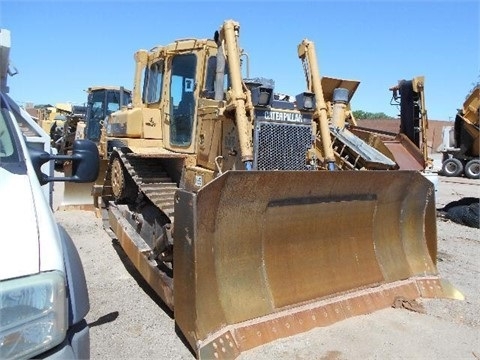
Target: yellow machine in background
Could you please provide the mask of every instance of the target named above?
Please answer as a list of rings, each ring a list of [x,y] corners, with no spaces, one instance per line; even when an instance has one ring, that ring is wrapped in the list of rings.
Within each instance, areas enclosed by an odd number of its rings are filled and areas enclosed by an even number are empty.
[[[92,86],[88,88],[86,112],[83,117],[78,117],[73,112],[67,115],[62,131],[55,142],[59,153],[70,151],[71,145],[75,139],[86,139],[94,141],[99,146],[101,134],[105,119],[112,113],[131,103],[131,91],[123,88],[122,86]],[[74,209],[94,209],[94,202],[91,194],[95,195],[95,190],[103,186],[103,177],[107,164],[104,158],[100,160],[100,176],[95,183],[75,183],[69,182],[65,183],[63,201],[59,208],[63,210]],[[72,172],[71,163],[65,163],[63,169],[66,175]]]
[[[63,126],[63,122],[65,121],[65,115],[72,113],[72,105],[69,103],[58,103],[53,106],[43,106],[38,109],[38,123],[47,134],[51,134],[51,130],[54,123]]]
[[[436,266],[436,216],[433,184],[416,171],[387,171],[399,168],[398,164],[380,151],[383,145],[373,146],[348,130],[343,124],[350,117],[349,102],[359,82],[320,77],[313,41],[304,40],[298,47],[298,54],[304,67],[307,80],[307,90],[293,97],[276,93],[273,80],[262,78],[242,78],[241,58],[244,54],[239,44],[240,25],[228,19],[212,39],[187,39],[135,53],[136,66],[131,107],[113,113],[104,124],[99,145],[108,163],[101,189],[101,195],[111,228],[128,256],[148,283],[173,311],[177,324],[198,358],[231,358],[246,350],[270,341],[392,305],[396,297],[462,297],[449,284],[438,277]]]
[[[446,176],[452,177],[464,175],[470,179],[480,179],[480,160],[479,156],[480,146],[479,134],[480,126],[480,86],[476,86],[467,97],[461,109],[459,109],[455,119],[454,126],[444,128],[442,142],[438,150],[443,153],[442,174]]]
[[[390,88],[393,94],[393,99],[400,107],[400,133],[405,135],[411,141],[421,150],[425,164],[433,162],[428,155],[427,137],[428,121],[427,112],[425,102],[425,94],[424,89],[425,79],[422,75],[409,80],[400,80],[396,86]]]
[[[373,146],[386,156],[394,161],[398,170],[417,170],[432,179],[434,174],[431,171],[433,167],[433,161],[429,155],[427,139],[428,121],[427,111],[425,103],[425,90],[424,88],[425,80],[423,76],[418,76],[410,80],[400,80],[397,85],[393,86],[389,89],[392,93],[392,99],[391,104],[399,107],[399,115],[400,125],[397,132],[391,132],[383,131],[370,127],[363,127],[353,123],[349,128],[350,131],[361,138],[370,145]]]

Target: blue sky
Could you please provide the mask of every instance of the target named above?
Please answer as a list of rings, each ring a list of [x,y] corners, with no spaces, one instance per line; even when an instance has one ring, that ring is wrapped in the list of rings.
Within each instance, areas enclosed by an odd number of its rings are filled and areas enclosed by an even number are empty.
[[[410,79],[419,75],[425,75],[426,105],[430,119],[447,120],[454,117],[474,83],[480,81],[480,1],[408,1],[226,1],[93,1],[42,1],[0,0],[0,27],[11,31],[12,42],[11,61],[20,73],[9,79],[10,95],[19,103],[32,102],[36,104],[67,102],[81,104],[86,101],[85,89],[93,85],[121,85],[132,88],[134,69],[133,53],[137,50],[167,44],[178,38],[210,38],[225,19],[234,19],[240,23],[240,44],[250,56],[250,75],[275,79],[276,91],[292,94],[304,91],[306,86],[301,64],[297,56],[297,46],[304,37],[315,42],[321,75],[359,80],[361,84],[352,100],[352,109],[398,115],[398,109],[390,104],[391,94],[387,89],[401,79]]]

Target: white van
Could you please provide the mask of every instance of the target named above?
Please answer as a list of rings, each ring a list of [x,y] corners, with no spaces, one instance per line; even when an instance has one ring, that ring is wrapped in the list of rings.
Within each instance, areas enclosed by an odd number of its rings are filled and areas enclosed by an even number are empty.
[[[50,205],[41,186],[54,181],[93,182],[98,174],[99,160],[97,146],[86,139],[75,142],[72,156],[57,156],[43,150],[29,146],[26,142],[13,111],[11,99],[0,91],[0,311],[0,359],[35,358],[61,359],[72,358],[90,358],[89,330],[85,317],[89,310],[89,302],[86,281],[80,257],[70,237],[55,221]],[[73,175],[67,178],[55,178],[42,172],[41,166],[60,159],[72,161]]]

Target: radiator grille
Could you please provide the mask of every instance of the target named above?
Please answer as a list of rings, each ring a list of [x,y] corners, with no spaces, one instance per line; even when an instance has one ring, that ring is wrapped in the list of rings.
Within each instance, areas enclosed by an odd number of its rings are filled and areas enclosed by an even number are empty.
[[[255,129],[255,150],[254,168],[257,170],[306,170],[306,156],[307,150],[312,146],[312,139],[311,126],[308,124],[297,124],[262,122],[257,122]]]

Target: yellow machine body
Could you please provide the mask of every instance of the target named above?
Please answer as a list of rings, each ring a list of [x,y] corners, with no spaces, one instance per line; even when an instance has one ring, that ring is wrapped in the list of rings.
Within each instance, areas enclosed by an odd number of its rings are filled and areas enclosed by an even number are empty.
[[[400,171],[382,143],[367,141],[339,127],[350,115],[349,101],[359,83],[355,81],[320,77],[312,41],[303,40],[297,49],[306,70],[308,89],[294,98],[275,93],[272,80],[243,76],[241,60],[245,55],[239,45],[240,25],[227,19],[212,39],[187,39],[135,53],[136,67],[131,107],[113,113],[106,121],[99,145],[108,163],[101,194],[111,228],[125,252],[148,283],[174,312],[176,322],[198,358],[231,358],[246,350],[270,341],[392,305],[396,297],[462,297],[449,284],[439,278],[436,266],[436,216],[433,184],[416,171]]]

